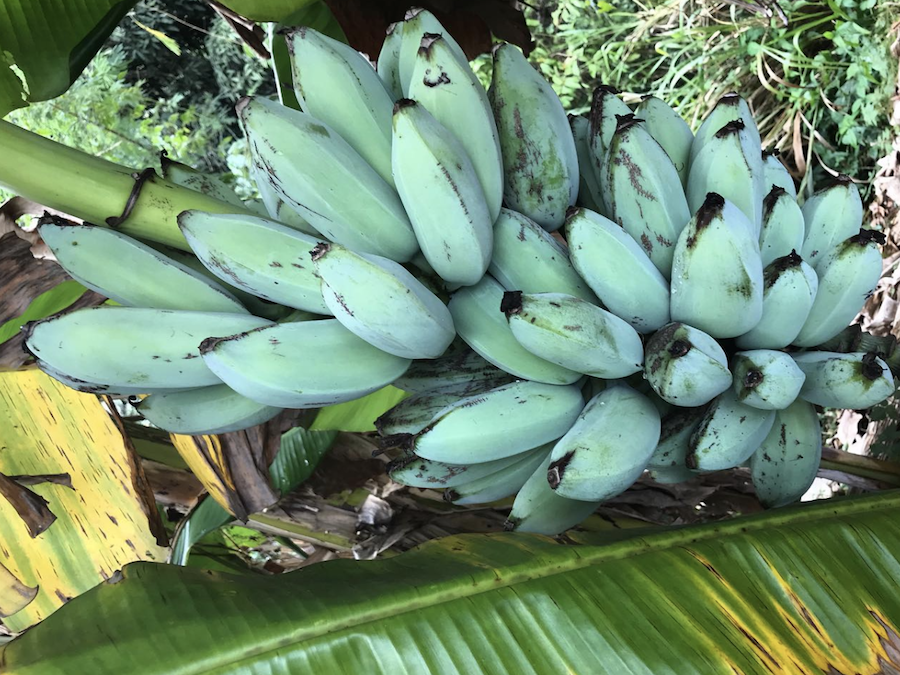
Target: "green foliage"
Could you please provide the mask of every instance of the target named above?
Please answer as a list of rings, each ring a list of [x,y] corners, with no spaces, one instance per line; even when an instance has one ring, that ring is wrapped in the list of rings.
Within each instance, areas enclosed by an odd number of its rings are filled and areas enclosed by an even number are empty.
[[[890,58],[887,36],[890,23],[889,3],[876,7],[874,0],[781,1],[789,25],[784,26],[777,16],[769,19],[732,5],[676,0],[651,0],[647,3],[571,1],[543,4],[528,17],[538,45],[531,57],[574,113],[588,110],[592,88],[602,82],[621,89],[631,101],[644,94],[658,95],[671,103],[696,127],[722,93],[737,91],[750,99],[766,144],[781,149],[800,175],[805,164],[813,168],[818,181],[831,169],[865,180],[891,145],[887,124],[897,60]],[[792,155],[796,134],[801,153]]]

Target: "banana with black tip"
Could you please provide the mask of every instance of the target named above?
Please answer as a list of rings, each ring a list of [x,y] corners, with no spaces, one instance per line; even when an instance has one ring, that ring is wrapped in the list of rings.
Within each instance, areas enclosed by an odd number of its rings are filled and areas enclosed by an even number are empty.
[[[678,407],[662,417],[660,439],[647,466],[651,478],[657,482],[666,484],[683,482],[694,478],[697,474],[686,467],[686,460],[690,447],[690,438],[699,426],[705,413],[705,407],[683,408]]]
[[[483,478],[499,474],[520,461],[527,452],[488,462],[458,465],[424,459],[413,454],[408,454],[390,463],[387,467],[387,472],[394,481],[410,487],[423,488],[451,488],[472,483]],[[548,447],[545,454],[549,454]]]
[[[496,383],[483,388],[490,389],[507,383],[512,379],[511,375],[499,369],[475,352],[465,346],[454,351],[449,350],[438,359],[414,362],[406,372],[393,383],[394,387],[416,394],[439,390]]]
[[[468,61],[465,53],[453,37],[430,11],[415,8],[408,11],[399,34],[399,49],[397,53],[397,74],[402,95],[396,98],[410,97],[410,86],[415,68],[417,55],[423,39],[426,34],[441,35],[447,46],[461,61]]]
[[[400,80],[399,65],[400,52],[404,22],[396,22],[389,25],[386,31],[386,36],[378,56],[376,64],[376,71],[395,101],[404,96]]]
[[[461,484],[445,491],[443,496],[446,501],[459,505],[490,503],[516,494],[523,486],[550,453],[554,444],[548,443],[519,455],[516,462],[509,465],[501,471],[470,481]]]
[[[805,225],[805,240],[800,254],[816,270],[827,255],[859,231],[862,226],[863,208],[858,189],[851,179],[844,174],[835,178],[805,201],[802,207]]]
[[[894,377],[890,369],[882,358],[871,352],[836,353],[823,351],[797,353],[792,355],[796,363],[805,374],[806,379],[799,393],[800,398],[813,404],[833,408],[860,410],[868,408],[889,398],[895,391]]]
[[[644,96],[635,111],[635,115],[644,120],[647,129],[650,134],[663,148],[673,163],[681,180],[682,185],[686,185],[690,161],[690,153],[694,135],[689,126],[679,114],[663,100],[654,96]]]
[[[590,144],[590,122],[585,116],[569,114],[569,121],[575,143],[579,169],[579,186],[576,204],[605,215],[605,208],[603,204],[602,195],[595,171],[592,150]]]
[[[796,187],[793,179],[785,166],[779,158],[777,151],[773,151],[763,150],[762,155],[764,174],[764,182],[766,186],[780,187],[792,197],[795,201],[797,197]]]
[[[746,405],[764,410],[780,410],[788,407],[797,397],[805,380],[806,376],[789,354],[779,351],[764,349],[739,352],[733,358],[732,369],[734,373],[734,390],[738,400]]]
[[[761,444],[771,429],[775,418],[775,411],[754,408],[739,401],[733,389],[729,388],[714,400],[706,411],[702,420],[689,441],[689,450],[685,460],[687,468],[699,471],[713,471],[733,468],[745,462]]]
[[[781,187],[774,185],[763,201],[762,228],[760,234],[760,254],[763,266],[766,267],[777,259],[788,255],[793,251],[801,251],[805,232],[803,214],[795,199]]]
[[[712,137],[724,126],[728,123],[737,120],[743,120],[746,132],[750,135],[751,142],[760,148],[760,158],[761,156],[761,145],[760,136],[748,103],[736,93],[732,92],[724,95],[705,119],[696,133],[691,149],[690,159],[692,164],[698,154],[707,144]]]

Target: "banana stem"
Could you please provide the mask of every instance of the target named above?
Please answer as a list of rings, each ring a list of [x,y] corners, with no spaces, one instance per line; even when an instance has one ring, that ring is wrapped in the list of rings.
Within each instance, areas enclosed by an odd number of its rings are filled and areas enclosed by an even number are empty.
[[[822,453],[821,468],[836,470],[844,473],[877,480],[889,485],[900,486],[900,465],[890,462],[854,454],[847,452],[824,448]]]
[[[832,351],[844,353],[855,352],[874,352],[882,358],[891,370],[895,377],[900,376],[900,349],[897,349],[897,340],[893,335],[881,336],[875,336],[862,331],[857,323],[848,327],[832,339],[814,348],[820,351]]]
[[[0,165],[0,184],[22,197],[97,225],[112,226],[106,219],[115,220],[127,213],[127,217],[114,226],[123,233],[185,250],[190,250],[177,224],[177,214],[189,209],[220,213],[250,212],[187,188],[179,186],[157,177],[148,178],[136,191],[137,175],[131,169],[87,154],[38,135],[5,121],[0,121],[0,147],[2,154]],[[125,210],[130,201],[130,211]]]

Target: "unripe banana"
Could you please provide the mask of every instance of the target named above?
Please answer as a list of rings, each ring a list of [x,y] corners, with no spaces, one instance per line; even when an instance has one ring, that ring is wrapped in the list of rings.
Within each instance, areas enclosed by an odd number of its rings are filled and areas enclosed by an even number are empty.
[[[773,427],[759,448],[755,451],[750,460],[751,478],[760,502],[767,508],[784,506],[800,499],[813,483],[820,464],[822,448],[822,438],[818,414],[812,404],[798,399],[787,408],[777,411]]]
[[[326,36],[308,27],[302,27],[289,31],[285,37],[291,56],[294,90],[303,111],[324,122],[341,136],[378,174],[384,181],[393,186],[391,166],[391,121],[393,98],[373,67],[361,54],[348,45]]]
[[[191,391],[195,387],[181,388],[152,388],[138,384],[134,386],[113,385],[106,383],[92,382],[73,377],[53,367],[48,363],[36,358],[35,365],[46,374],[74,390],[91,394],[127,397],[151,394],[181,392]]]
[[[132,387],[148,391],[152,389],[176,389],[222,384],[199,357],[199,345],[208,336],[223,336],[270,325],[269,321],[248,314],[181,311],[110,306],[81,309],[28,324],[24,328],[26,346],[35,357],[71,378],[117,387]]]
[[[753,136],[742,118],[726,124],[707,140],[705,148],[692,159],[686,190],[687,200],[692,213],[700,208],[709,193],[717,193],[738,207],[747,217],[753,228],[754,235],[758,240],[762,221],[762,202],[770,187],[766,185],[759,143],[753,141]]]
[[[446,409],[424,430],[413,438],[412,449],[419,457],[455,464],[482,463],[514,455],[559,438],[569,429],[585,405],[578,386],[558,386],[526,381],[518,381],[499,388],[463,399]]]
[[[416,394],[406,398],[375,420],[375,426],[379,434],[383,437],[393,436],[401,434],[415,434],[421,431],[445,408],[456,403],[461,399],[511,383],[514,379],[506,373],[495,369],[498,376],[488,380],[463,383]]]
[[[668,324],[652,336],[645,346],[644,377],[659,397],[666,402],[683,407],[694,407],[704,405],[731,386],[732,375],[728,368],[727,356],[721,346],[711,337],[698,329],[677,322]]]
[[[575,143],[579,169],[579,186],[576,204],[599,213],[604,213],[605,209],[602,199],[602,195],[594,168],[593,156],[590,144],[590,124],[588,119],[581,115],[568,114],[569,121]]]
[[[802,352],[792,355],[797,364],[806,375],[806,379],[798,397],[813,404],[825,407],[859,410],[868,408],[887,399],[895,392],[894,378],[885,361],[873,353]]]
[[[604,167],[598,174],[604,201],[613,218],[643,249],[666,279],[670,276],[675,243],[691,216],[679,176],[674,164],[660,144],[652,137],[640,119],[631,114],[618,118],[618,124],[609,146]]]
[[[505,179],[504,202],[508,207],[524,214],[549,231],[558,230],[564,222],[567,208],[575,203],[580,179],[577,152],[565,110],[553,89],[528,61],[518,48],[509,44],[502,44],[494,50],[494,69],[489,95],[497,124],[502,152]]]
[[[706,332],[716,338],[736,337],[750,331],[762,317],[763,272],[755,230],[744,214],[736,207],[718,194],[710,193],[688,225],[680,234],[675,250],[672,272],[671,305],[672,320],[689,324]]]
[[[518,290],[527,293],[558,292],[575,296],[592,303],[599,304],[598,299],[572,265],[567,249],[552,235],[527,217],[509,209],[501,209],[500,215],[494,224],[493,235],[493,252],[488,272],[509,291]]]
[[[858,234],[851,237],[821,258],[817,270],[819,282],[815,300],[803,326],[793,344],[803,347],[817,346],[837,335],[854,319],[875,288],[882,273],[882,257],[878,245],[885,242],[884,233],[868,230],[860,230]]]
[[[806,376],[789,354],[783,352],[765,349],[740,352],[735,353],[732,368],[734,375],[734,390],[738,400],[746,405],[764,410],[779,410],[787,408],[797,397],[805,380]]]
[[[207,366],[234,390],[250,399],[272,406],[291,408],[316,408],[360,398],[389,384],[409,368],[410,361],[381,351],[354,335],[333,318],[322,320],[284,323],[223,338],[205,340],[199,349]]]
[[[619,384],[606,389],[589,402],[569,430],[553,448],[547,479],[551,488],[561,497],[586,501],[601,501],[622,493],[639,478],[651,457],[660,437],[660,416],[652,401],[625,385]]]
[[[654,96],[644,96],[635,111],[636,116],[644,120],[648,132],[664,149],[674,165],[681,180],[682,185],[686,185],[690,161],[690,152],[694,137],[690,127],[678,113],[664,101]]]
[[[594,512],[599,505],[600,501],[583,501],[562,497],[550,487],[547,478],[550,465],[552,461],[549,453],[538,468],[527,480],[518,493],[505,525],[505,529],[520,532],[550,535],[556,535],[578,524]]]
[[[328,308],[343,325],[360,338],[386,352],[408,359],[430,359],[442,356],[456,335],[451,316],[445,304],[402,266],[388,259],[372,255],[355,253],[336,244],[320,244],[311,252],[316,273],[321,279],[324,301]]]
[[[589,119],[589,143],[591,151],[593,168],[598,180],[607,167],[606,157],[614,134],[618,125],[618,117],[625,117],[631,115],[632,111],[618,96],[618,91],[613,87],[601,84],[593,91]]]
[[[697,474],[686,467],[686,458],[690,448],[690,438],[699,426],[705,413],[705,407],[677,408],[662,418],[660,439],[647,467],[651,477],[658,483],[676,483],[692,479]]]
[[[389,25],[386,32],[386,36],[378,56],[376,67],[377,73],[392,96],[396,100],[403,97],[403,92],[400,78],[399,65],[400,52],[404,22],[396,22]]]
[[[501,471],[494,474],[463,483],[444,492],[444,500],[459,505],[488,503],[508,497],[517,493],[549,455],[554,444],[549,443],[521,454],[518,460]]]
[[[258,403],[239,394],[226,385],[215,385],[181,392],[163,393],[154,393],[134,404],[142,416],[154,425],[171,433],[184,434],[220,434],[248,428],[267,422],[278,414],[283,409]]]
[[[430,11],[418,9],[413,9],[408,12],[400,33],[400,46],[398,54],[398,72],[402,97],[410,97],[409,90],[415,67],[415,62],[423,37],[427,34],[437,34],[441,35],[449,48],[454,52],[458,59],[467,61],[467,57],[459,45]]]
[[[381,255],[401,262],[409,260],[418,250],[415,234],[397,192],[336,132],[314,117],[260,97],[242,99],[235,108],[255,161],[260,164],[276,192],[326,238],[359,251]]]
[[[528,351],[517,342],[503,314],[500,310],[504,292],[503,287],[487,274],[477,285],[458,290],[453,295],[448,306],[459,336],[482,357],[499,368],[517,377],[544,383],[560,385],[572,384],[581,378],[581,374],[540,358]]]
[[[151,308],[219,312],[248,313],[239,301],[222,286],[137,240],[109,228],[42,221],[38,232],[64,270],[82,284],[123,305]]]
[[[781,187],[774,185],[763,201],[763,210],[762,227],[760,235],[760,254],[763,266],[766,267],[777,259],[788,255],[793,251],[801,250],[803,243],[805,228],[802,212],[796,201]]]
[[[736,339],[737,346],[743,349],[755,349],[759,348],[780,349],[786,347],[796,338],[807,319],[817,293],[819,282],[815,271],[793,251],[788,255],[777,259],[765,268],[763,275],[763,302],[762,317],[755,327]]]
[[[620,378],[640,371],[643,358],[643,349],[640,337],[632,327],[617,316],[590,303],[570,295],[558,293],[523,294],[519,291],[505,292],[502,306],[514,338],[530,352],[544,359],[568,369],[598,378],[611,379]]]
[[[760,137],[754,119],[747,102],[737,94],[732,92],[724,95],[705,119],[696,133],[692,144],[690,158],[692,163],[698,154],[707,144],[712,137],[727,123],[740,119],[744,121],[745,129],[754,145],[761,147]]]
[[[802,208],[805,224],[805,239],[802,249],[801,255],[814,269],[818,270],[819,265],[829,253],[858,232],[862,225],[863,208],[858,189],[851,179],[845,175],[840,175],[805,201]]]
[[[245,204],[229,185],[218,176],[199,171],[187,165],[169,158],[166,154],[162,153],[160,160],[163,178],[178,185],[206,194],[224,202],[243,208]]]
[[[509,467],[521,461],[524,455],[531,454],[527,452],[488,462],[458,465],[424,459],[413,454],[406,455],[390,463],[387,467],[391,479],[408,487],[425,488],[451,488],[471,483],[480,479],[502,473]],[[544,453],[549,456],[549,447]]]
[[[269,218],[298,231],[317,237],[321,237],[320,233],[304,218],[294,209],[289,206],[277,193],[268,179],[265,170],[254,159],[250,164],[250,173],[256,185],[266,212]]]
[[[623,319],[640,333],[653,332],[669,322],[669,284],[638,243],[620,227],[605,217],[582,208],[571,210],[567,220],[567,237],[572,264],[609,311]]]
[[[439,123],[452,133],[462,146],[471,161],[482,188],[492,223],[497,219],[503,198],[503,164],[498,133],[492,110],[486,92],[466,59],[461,57],[447,42],[443,36],[428,33],[423,37],[413,68],[408,97],[415,100],[429,111]]]
[[[796,201],[797,196],[796,187],[793,179],[785,166],[778,157],[777,152],[763,150],[762,156],[764,171],[764,184],[767,186],[775,186],[780,187],[784,190]]]
[[[775,418],[775,411],[758,409],[741,403],[730,387],[711,403],[700,424],[691,437],[686,462],[686,467],[699,471],[713,471],[733,468],[747,460],[760,445],[771,429]]]
[[[308,254],[320,240],[269,220],[250,216],[211,213],[189,210],[178,215],[179,226],[194,253],[211,272],[221,279],[257,296],[283,305],[320,314],[331,314],[322,296],[321,284]]]
[[[423,254],[435,271],[447,282],[471,285],[479,281],[489,265],[492,248],[492,221],[484,193],[474,167],[460,142],[422,106],[410,99],[400,99],[394,109],[393,164],[395,179],[400,196],[410,218]]]
[[[485,383],[496,383],[484,388],[490,389],[508,382],[512,379],[510,375],[494,366],[470,349],[462,349],[455,352],[448,352],[438,359],[414,362],[406,372],[392,383],[395,387],[416,394],[454,387],[476,386]]]

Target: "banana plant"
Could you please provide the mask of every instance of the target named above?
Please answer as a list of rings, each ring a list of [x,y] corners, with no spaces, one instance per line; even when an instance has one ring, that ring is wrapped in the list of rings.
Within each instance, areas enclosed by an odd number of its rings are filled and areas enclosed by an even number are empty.
[[[0,662],[8,675],[223,673],[295,673],[300,672],[437,673],[535,672],[540,673],[755,673],[890,672],[900,667],[900,599],[895,588],[900,555],[900,491],[866,497],[837,499],[727,521],[667,530],[570,531],[565,544],[543,537],[512,534],[456,536],[434,541],[399,556],[365,563],[339,559],[279,577],[248,577],[152,563],[133,563],[0,650]]]

